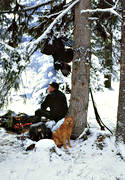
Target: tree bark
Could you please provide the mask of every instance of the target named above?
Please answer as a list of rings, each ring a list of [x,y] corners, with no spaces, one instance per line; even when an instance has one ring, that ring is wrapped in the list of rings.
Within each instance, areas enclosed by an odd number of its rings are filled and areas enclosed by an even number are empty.
[[[121,141],[125,143],[125,4],[124,0],[121,0],[122,6],[121,5],[122,9],[122,30],[121,47],[121,51],[120,68],[120,80],[119,97],[119,102],[118,106],[117,121],[116,135],[116,139],[117,141]]]
[[[69,115],[72,115],[74,118],[74,125],[72,133],[72,138],[74,139],[78,137],[83,131],[87,124],[87,113],[88,109],[89,93],[89,81],[90,71],[90,67],[89,65],[91,56],[90,43],[90,35],[91,37],[90,28],[90,24],[87,13],[83,14],[81,14],[81,10],[84,9],[89,9],[90,7],[90,0],[80,0],[80,2],[76,5],[75,10],[75,27],[74,31],[75,49],[75,53],[73,61],[72,81],[72,87],[70,103],[69,111]]]
[[[104,67],[108,69],[108,73],[106,74],[104,74],[104,76],[106,79],[104,82],[105,87],[110,89],[112,88],[111,86],[112,74],[113,66],[112,68],[113,64],[112,57],[112,51],[114,50],[112,50],[113,34],[113,29],[114,21],[112,20],[110,20],[107,29],[110,35],[109,37],[105,39],[105,62]]]
[[[106,78],[106,80],[104,82],[105,88],[107,88],[111,89],[111,85],[112,71],[112,30],[111,32],[112,28],[112,25],[110,25],[110,39],[105,42],[105,63],[104,61],[105,65],[104,63],[105,68],[109,69],[108,70],[108,74],[104,74],[104,78]]]

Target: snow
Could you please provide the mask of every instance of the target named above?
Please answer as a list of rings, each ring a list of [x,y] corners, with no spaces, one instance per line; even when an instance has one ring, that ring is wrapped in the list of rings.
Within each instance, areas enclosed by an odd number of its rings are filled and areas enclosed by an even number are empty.
[[[45,150],[49,150],[56,147],[56,146],[53,140],[49,139],[45,139],[41,140],[37,142],[35,147],[36,149],[36,151],[41,151],[41,149]]]
[[[104,12],[102,13],[108,12],[112,14],[113,14],[121,19],[122,19],[121,15],[118,13],[117,12],[115,9],[117,8],[117,3],[118,5],[119,0],[116,1],[114,6],[110,8],[100,9],[102,8],[91,9],[81,10],[81,13],[93,13],[97,12],[95,13]]]
[[[100,115],[102,120],[113,132],[113,137],[108,130],[104,131],[100,130],[95,118],[91,98],[89,99],[88,122],[90,129],[90,134],[85,142],[84,140],[79,138],[75,141],[71,140],[72,147],[67,150],[57,148],[53,140],[45,139],[36,142],[29,139],[23,140],[19,140],[19,135],[7,133],[3,128],[0,128],[0,180],[37,180],[41,179],[46,180],[95,180],[125,180],[125,145],[121,143],[115,144],[115,133],[117,114],[119,84],[114,81],[112,90],[104,89],[104,92],[98,92],[94,93],[94,98]],[[53,66],[53,60],[51,56],[46,56],[37,51],[32,57],[31,62],[21,76],[22,80],[20,91],[17,92],[13,91],[10,97],[8,108],[16,112],[16,113],[23,112],[30,115],[34,115],[35,110],[39,107],[40,94],[45,92],[50,81],[54,81],[56,80],[62,82],[62,80],[56,73]],[[79,0],[75,0],[70,6],[60,13],[45,32],[37,40],[32,42],[27,47],[27,43],[23,46],[29,48],[31,51],[37,43],[46,37],[47,33],[51,30],[58,20],[62,18]],[[64,119],[63,119],[56,124],[52,121],[45,124],[54,131],[63,123]],[[33,143],[35,143],[35,149],[31,151],[26,151],[26,148]],[[119,14],[115,11],[116,3],[115,7],[109,8],[108,11],[119,16]],[[96,139],[101,135],[105,137],[104,141],[100,142]],[[22,4],[29,3],[29,0],[22,0]],[[82,12],[94,12],[94,10],[86,10]],[[8,49],[14,51],[14,48],[7,46]],[[25,65],[26,63],[22,60],[20,65]],[[3,115],[6,110],[4,107],[4,112],[0,111]],[[99,13],[103,9],[97,9]],[[16,63],[13,69],[16,70]],[[37,1],[38,5],[42,1]],[[24,104],[25,99],[25,95],[27,99]],[[71,0],[67,0],[67,2],[71,2]],[[103,12],[108,10],[106,8]],[[67,96],[69,100],[70,95]],[[1,43],[5,45],[2,41]],[[34,4],[30,3],[34,6]]]
[[[114,129],[116,125],[117,116],[118,100],[119,90],[119,86],[117,82],[114,82],[112,85],[112,90],[105,89],[104,93],[103,91],[95,93],[93,92],[94,99],[97,106],[98,111],[101,118],[104,123],[105,124],[109,126],[111,130],[115,130]],[[89,122],[95,124],[95,119],[93,107],[92,102],[90,97],[89,107],[91,107],[88,110],[88,121],[91,121]]]
[[[39,2],[36,2],[37,5],[31,6],[24,9],[24,11],[34,10],[36,8],[50,3],[51,2],[53,1],[51,0],[49,0],[45,2],[43,0],[43,3]],[[24,1],[24,4],[25,6],[26,2],[26,1]],[[22,4],[23,2],[23,1],[21,2]],[[33,2],[32,1],[32,3],[33,3]]]
[[[40,95],[42,92],[44,96],[46,93],[47,88],[51,80],[52,81],[56,81],[56,72],[53,65],[53,60],[52,56],[43,55],[39,52],[37,52],[32,56],[31,61],[25,70],[21,75],[21,81],[19,90],[16,93],[15,90],[12,90],[10,98],[8,102],[8,109],[12,109],[10,110],[17,112],[15,113],[23,112],[30,115],[34,115],[36,109],[40,108],[40,106],[39,102],[41,98]],[[0,114],[4,114],[1,110]],[[58,80],[60,83],[62,82]],[[22,61],[21,61],[22,63],[24,62]],[[5,111],[5,106],[4,109]]]
[[[32,52],[36,46],[40,42],[44,39],[46,39],[47,35],[58,21],[61,19],[62,19],[63,16],[68,13],[70,9],[74,7],[79,1],[80,0],[76,0],[64,10],[59,14],[49,26],[44,32],[41,36],[34,41],[29,43],[30,44],[27,44],[26,48],[29,54],[30,52],[32,55]]]
[[[37,142],[32,141],[29,139],[23,140],[19,140],[16,138],[20,135],[8,134],[4,129],[0,128],[0,167],[0,178],[3,180],[32,180],[36,179],[53,180],[84,180],[82,179],[91,180],[125,180],[125,145],[121,143],[117,144],[115,142],[115,136],[108,131],[101,131],[97,123],[96,122],[91,101],[90,99],[88,115],[88,121],[90,128],[90,134],[87,140],[83,141],[83,139],[71,140],[72,149],[68,147],[68,150],[66,150],[62,147],[61,149],[57,148],[53,140],[49,139],[44,139]],[[96,102],[99,113],[104,123],[114,132],[116,125],[117,110],[118,98],[118,88],[119,84],[115,82],[113,85],[113,90],[109,90],[105,89],[104,92],[98,92],[94,93],[94,98]],[[25,151],[26,147],[35,142],[35,149],[31,151]],[[105,137],[104,141],[99,143],[97,139],[101,135]],[[52,128],[55,124],[52,120],[50,124]],[[118,155],[121,154],[122,158]]]

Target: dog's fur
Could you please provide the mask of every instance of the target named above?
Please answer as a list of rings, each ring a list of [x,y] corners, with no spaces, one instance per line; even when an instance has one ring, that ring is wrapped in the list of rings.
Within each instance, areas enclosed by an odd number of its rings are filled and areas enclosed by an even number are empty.
[[[68,144],[70,148],[71,146],[70,142],[70,138],[72,131],[72,130],[74,123],[74,118],[72,117],[65,117],[64,123],[54,132],[52,134],[52,138],[57,146],[60,147],[63,145],[65,150],[66,148],[67,150],[66,144],[66,140],[68,140]]]

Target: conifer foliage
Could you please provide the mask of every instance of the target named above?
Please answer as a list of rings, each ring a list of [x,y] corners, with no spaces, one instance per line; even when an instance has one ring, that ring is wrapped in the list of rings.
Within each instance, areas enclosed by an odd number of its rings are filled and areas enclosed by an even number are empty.
[[[1,23],[0,28],[0,83],[0,108],[4,103],[7,96],[12,87],[18,89],[20,81],[20,75],[30,61],[30,58],[33,53],[38,50],[43,51],[44,46],[48,39],[52,39],[53,37],[62,36],[64,33],[68,38],[72,36],[71,30],[73,26],[73,12],[69,10],[69,12],[58,21],[55,24],[46,34],[46,35],[42,40],[37,43],[33,42],[38,39],[45,31],[58,15],[62,13],[62,11],[68,7],[72,2],[66,4],[66,0],[52,0],[42,1],[42,0],[37,3],[33,0],[24,2],[23,0],[19,1],[17,0],[5,1],[1,0],[0,3],[4,5],[0,7],[0,19]],[[55,63],[55,67],[57,70],[61,69],[63,74],[67,76],[71,69],[69,65],[61,60],[61,62],[59,65]],[[55,62],[60,61],[60,57],[55,53],[53,54]],[[65,56],[66,57],[68,51],[70,51],[71,56],[70,61],[72,60],[73,54],[72,50],[64,50]],[[33,43],[36,45],[34,49],[33,46],[29,46]],[[62,42],[63,48],[64,49],[64,46]]]

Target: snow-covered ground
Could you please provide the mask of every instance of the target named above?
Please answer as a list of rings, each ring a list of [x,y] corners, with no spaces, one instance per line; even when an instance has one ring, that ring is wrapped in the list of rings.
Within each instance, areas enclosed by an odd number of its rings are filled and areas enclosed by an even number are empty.
[[[104,88],[104,93],[103,91],[99,92],[93,93],[93,97],[97,106],[98,111],[101,118],[104,123],[105,124],[112,130],[114,130],[116,126],[117,116],[118,99],[119,93],[119,83],[117,82],[113,82],[112,85],[112,90],[108,90],[107,88]],[[88,122],[93,125],[91,126],[96,126],[97,124],[95,119],[93,107],[91,99],[91,97],[90,97],[88,113]]]
[[[27,146],[33,143],[35,143],[28,139],[22,141],[17,139],[17,135],[10,134],[6,133],[4,129],[0,128],[0,179],[3,180],[37,180],[41,179],[46,180],[52,179],[50,180],[125,180],[125,145],[121,144],[116,145],[115,140],[115,135],[111,136],[110,132],[106,131],[100,131],[95,119],[91,102],[90,98],[88,117],[88,122],[90,126],[90,130],[91,134],[89,135],[87,140],[83,141],[82,139],[71,141],[72,147],[65,151],[64,148],[58,149],[52,140],[43,139],[36,143],[36,148],[32,151],[29,152],[25,150]],[[104,90],[104,92],[100,92],[93,94],[97,105],[98,110],[103,121],[113,132],[115,131],[117,111],[118,97],[118,83],[113,83],[113,90]],[[96,139],[100,135],[106,136],[104,140],[100,142]],[[121,154],[122,158],[117,154],[119,153]]]
[[[88,123],[90,127],[90,134],[87,139],[88,140],[83,141],[83,139],[72,140],[71,143],[72,147],[67,150],[57,148],[53,141],[53,140],[44,139],[36,143],[28,139],[24,140],[19,140],[18,135],[14,134],[7,133],[3,128],[0,128],[0,180],[50,180],[48,179],[55,180],[125,180],[125,145],[121,144],[116,145],[115,140],[115,131],[117,116],[118,94],[118,83],[113,83],[113,89],[111,90],[104,89],[104,92],[98,92],[94,93],[94,98],[100,115],[103,122],[111,129],[114,134],[113,137],[109,131],[100,131],[99,125],[97,124],[94,113],[92,103],[90,97],[88,116]],[[53,59],[49,56],[43,55],[39,52],[36,52],[32,57],[29,65],[26,69],[22,74],[22,83],[19,91],[17,92],[13,91],[10,97],[9,102],[7,109],[11,109],[17,113],[22,112],[26,113],[30,115],[34,115],[35,110],[39,107],[40,94],[45,92],[48,85],[51,81],[63,82],[64,79],[62,79],[59,76],[58,78],[53,66]],[[26,151],[26,147],[33,143],[37,144],[33,151]],[[23,0],[19,3],[34,5],[35,0]],[[36,16],[35,15],[31,25],[31,27],[36,20]],[[6,108],[3,109],[5,110],[0,112],[1,116],[6,110]],[[41,0],[37,0],[37,3],[45,2]],[[67,0],[68,3],[72,0]],[[104,137],[103,141],[100,140]],[[26,103],[24,104],[25,99]]]

